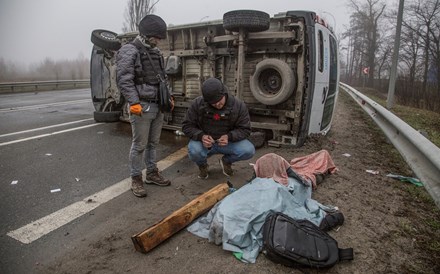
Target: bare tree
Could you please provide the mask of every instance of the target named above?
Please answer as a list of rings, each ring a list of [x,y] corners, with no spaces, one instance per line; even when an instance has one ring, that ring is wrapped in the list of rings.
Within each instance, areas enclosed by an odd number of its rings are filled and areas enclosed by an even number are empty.
[[[408,28],[417,33],[417,34],[421,39],[423,43],[423,54],[424,62],[423,77],[423,81],[422,92],[426,92],[427,82],[427,78],[429,66],[431,62],[430,54],[431,42],[433,37],[432,35],[436,32],[438,32],[438,29],[434,31],[436,19],[438,21],[440,10],[440,4],[439,0],[418,0],[409,6],[409,11],[413,18],[417,23],[416,28],[412,28],[408,24]]]
[[[130,32],[137,31],[139,22],[145,15],[154,13],[155,5],[161,0],[129,0],[125,11],[124,18],[125,16],[125,21],[123,25],[123,32]]]
[[[376,58],[378,46],[378,41],[380,37],[378,32],[379,22],[384,12],[386,5],[382,3],[382,0],[369,0],[358,2],[358,0],[351,0],[351,6],[354,11],[351,18],[356,18],[352,22],[356,24],[357,29],[363,34],[361,42],[361,52],[363,53],[362,60],[369,69],[368,82],[368,86],[373,87],[374,82]]]

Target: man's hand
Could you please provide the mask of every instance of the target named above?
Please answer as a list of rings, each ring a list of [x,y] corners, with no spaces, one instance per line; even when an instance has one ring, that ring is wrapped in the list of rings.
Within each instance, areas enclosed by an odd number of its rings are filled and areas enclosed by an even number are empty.
[[[203,135],[202,138],[202,143],[205,148],[211,148],[212,146],[215,142],[215,140],[211,137],[213,136],[207,135]]]
[[[142,114],[142,106],[139,104],[135,104],[130,106],[130,113],[136,115],[141,116]]]
[[[218,145],[220,146],[224,146],[228,145],[228,135],[222,135],[217,141]]]

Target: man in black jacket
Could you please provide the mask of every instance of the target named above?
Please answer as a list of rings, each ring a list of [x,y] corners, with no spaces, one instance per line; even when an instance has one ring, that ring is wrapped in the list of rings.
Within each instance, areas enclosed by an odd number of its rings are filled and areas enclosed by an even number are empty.
[[[250,119],[248,110],[244,102],[227,93],[227,87],[219,80],[215,78],[208,78],[202,85],[202,95],[194,100],[187,112],[182,128],[183,132],[191,139],[188,145],[188,154],[190,159],[198,165],[200,171],[199,178],[204,179],[208,179],[208,167],[207,158],[214,154],[224,154],[220,160],[220,164],[225,175],[229,177],[233,175],[232,163],[242,160],[246,160],[252,158],[255,153],[255,148],[251,142],[246,139],[250,136],[251,130]]]

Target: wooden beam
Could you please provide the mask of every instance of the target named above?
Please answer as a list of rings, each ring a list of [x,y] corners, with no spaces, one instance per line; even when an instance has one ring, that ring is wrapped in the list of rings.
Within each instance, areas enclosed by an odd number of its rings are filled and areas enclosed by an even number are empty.
[[[223,183],[218,185],[201,195],[167,217],[143,231],[135,235],[131,238],[137,251],[144,253],[146,253],[185,227],[201,215],[206,212],[218,202],[228,195],[229,191],[229,187],[228,183]]]

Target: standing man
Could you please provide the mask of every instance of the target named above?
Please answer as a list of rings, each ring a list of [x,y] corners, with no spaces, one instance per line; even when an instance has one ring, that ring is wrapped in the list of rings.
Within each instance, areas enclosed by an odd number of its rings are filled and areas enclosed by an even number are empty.
[[[244,102],[233,96],[228,94],[226,86],[219,80],[215,78],[208,78],[202,85],[202,95],[195,99],[188,110],[183,124],[182,129],[186,136],[190,138],[188,146],[188,151],[189,159],[197,164],[200,172],[198,177],[202,179],[208,179],[208,167],[207,158],[214,154],[223,154],[223,157],[219,161],[223,171],[226,176],[233,176],[232,164],[235,162],[252,158],[255,153],[255,148],[251,142],[247,139],[250,135],[251,129],[249,112]]]
[[[164,178],[158,170],[156,162],[156,147],[159,142],[164,116],[159,110],[158,102],[159,80],[156,74],[161,73],[164,77],[164,61],[161,53],[157,46],[161,40],[166,38],[167,32],[167,27],[163,19],[158,16],[152,14],[148,14],[139,22],[139,34],[132,43],[128,43],[122,46],[118,52],[116,57],[117,71],[117,81],[118,87],[128,103],[130,107],[129,117],[132,130],[132,144],[129,156],[130,173],[132,181],[131,188],[134,195],[140,197],[146,197],[147,193],[143,185],[142,172],[144,163],[146,167],[146,178],[145,183],[166,186],[170,185],[170,181]]]

